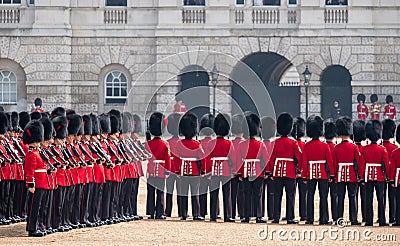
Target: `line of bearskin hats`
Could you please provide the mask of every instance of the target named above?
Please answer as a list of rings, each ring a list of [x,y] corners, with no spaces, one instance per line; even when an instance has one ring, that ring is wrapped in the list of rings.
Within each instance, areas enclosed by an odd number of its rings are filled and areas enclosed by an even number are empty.
[[[372,94],[370,97],[371,104],[372,103],[374,103],[378,101],[378,97],[377,94]]]
[[[168,122],[167,129],[168,133],[169,133],[175,137],[178,137],[179,135],[179,122],[181,118],[181,114],[177,113],[173,113],[168,116]]]
[[[52,121],[48,118],[44,117],[46,118],[42,118],[39,120],[42,124],[44,129],[44,141],[47,141],[53,138],[54,133],[54,129]]]
[[[19,113],[19,125],[21,129],[24,129],[25,127],[30,121],[31,120],[30,115],[28,112],[24,111]]]
[[[365,94],[358,94],[357,97],[357,102],[360,103],[362,102],[365,103],[366,98]]]
[[[53,125],[55,131],[55,135],[54,138],[57,139],[65,139],[68,134],[68,130],[67,129],[68,125],[68,121],[66,117],[67,116],[58,116],[52,119]]]
[[[66,116],[66,110],[62,107],[56,107],[51,113],[51,118],[54,118],[58,116]]]
[[[180,131],[185,138],[190,139],[197,135],[198,121],[197,116],[190,112],[189,112],[185,114],[184,114],[181,119],[179,123],[179,127]]]
[[[382,139],[384,140],[388,140],[394,137],[395,132],[396,128],[396,125],[394,121],[390,119],[386,119],[382,121]]]
[[[100,129],[100,133],[105,133],[109,134],[111,131],[111,130],[110,116],[107,114],[102,113],[104,114],[99,115]]]
[[[42,123],[38,120],[32,120],[27,124],[25,128],[22,137],[24,145],[25,144],[39,143],[43,141],[44,137],[44,128]]]
[[[93,128],[92,124],[92,120],[90,116],[88,115],[83,115],[82,118],[83,124],[82,128],[83,130],[83,134],[86,135],[92,135],[92,128]]]
[[[165,127],[165,123],[164,118],[165,118],[163,114],[159,112],[156,112],[152,113],[149,119],[149,130],[151,135],[156,136],[161,136],[163,133]]]
[[[120,111],[115,109],[113,109],[108,112],[109,116],[110,114],[111,128],[111,134],[114,134],[121,131],[122,125],[122,115]],[[114,116],[115,118],[111,117]]]
[[[282,136],[287,136],[291,133],[293,126],[293,117],[288,113],[282,113],[278,116],[277,123],[277,132]]]
[[[1,112],[0,113],[0,134],[5,134],[8,130],[8,118],[6,114],[7,113]]]
[[[392,103],[393,103],[393,96],[391,95],[387,95],[386,98],[386,102],[387,104]]]
[[[11,121],[11,114],[8,112],[4,113],[6,114],[7,120],[7,131],[11,131],[12,130]]]
[[[95,114],[90,114],[90,116],[92,124],[92,134],[90,135],[95,136],[102,134],[101,133],[101,128],[99,119],[97,115]]]
[[[232,116],[232,121],[231,132],[234,134],[240,134],[244,133],[244,129],[246,122],[245,124],[245,119],[243,115],[241,114],[236,114]]]
[[[11,123],[12,131],[17,132],[21,132],[22,129],[20,128],[19,123],[19,116],[18,112],[15,112],[15,111],[11,113]]]
[[[202,116],[200,120],[200,133],[204,135],[205,136],[210,136],[214,133],[213,129],[214,119],[215,119],[214,115],[210,114],[206,114]]]
[[[30,115],[31,120],[40,120],[42,118],[42,114],[39,112],[32,112]]]
[[[320,116],[312,115],[307,119],[306,126],[306,130],[307,136],[313,139],[319,139],[323,134],[323,127],[324,125],[323,120]]]
[[[352,134],[352,119],[347,116],[343,116],[345,117],[339,117],[341,118],[337,119],[335,124],[336,128],[336,132],[338,136],[351,136]]]
[[[68,124],[68,128],[67,126],[68,131],[68,135],[74,135],[74,136],[78,135],[78,133],[82,125],[82,118],[80,115],[74,114],[69,114],[68,116],[67,114]]]
[[[380,121],[378,120],[369,120],[366,124],[365,128],[366,130],[366,137],[372,142],[377,142],[381,137],[382,125]]]
[[[355,143],[360,143],[365,140],[366,140],[365,121],[361,120],[355,120],[353,123],[353,139]]]
[[[306,123],[304,119],[300,117],[295,117],[293,120],[293,128],[291,134],[292,137],[296,139],[300,139],[305,136],[305,129]]]
[[[260,134],[261,122],[259,116],[254,113],[250,112],[247,112],[245,118],[246,116],[246,120],[248,129],[248,137],[250,138],[261,135]]]
[[[271,138],[275,136],[276,129],[276,125],[275,121],[272,117],[268,116],[264,117],[263,117],[261,121],[261,132],[262,138],[266,140]]]
[[[329,139],[328,140],[332,139],[336,137],[336,127],[335,123],[332,118],[328,118],[330,119],[325,120],[324,125],[324,135],[325,139]]]
[[[229,115],[221,113],[220,113],[215,117],[214,122],[213,129],[216,135],[221,136],[226,136],[229,134],[231,122],[230,117]]]

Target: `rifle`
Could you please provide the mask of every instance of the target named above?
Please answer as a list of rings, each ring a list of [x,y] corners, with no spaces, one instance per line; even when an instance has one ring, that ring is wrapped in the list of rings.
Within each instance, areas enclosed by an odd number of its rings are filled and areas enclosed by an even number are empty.
[[[122,161],[115,151],[112,148],[107,141],[104,141],[110,154],[116,158],[115,164],[117,165],[121,163],[122,163]]]
[[[90,162],[97,162],[96,161],[93,157],[93,156],[89,154],[85,148],[83,147],[82,142],[79,142],[78,145],[82,153],[90,158],[90,161],[89,160],[87,164],[90,164]]]
[[[354,159],[353,162],[354,169],[357,181],[360,181],[361,179],[358,171],[359,169],[358,170],[358,165],[356,159]]]
[[[389,182],[390,180],[387,174],[387,173],[384,161],[382,161],[381,164],[381,168],[384,175],[385,182]]]
[[[55,163],[55,167],[59,167],[62,166],[62,163],[58,161],[52,153],[46,148],[43,149],[43,150],[48,157],[52,159],[53,159],[53,160]]]
[[[25,155],[25,153],[23,149],[20,145],[18,141],[16,140],[18,139],[12,138],[13,143],[15,148],[17,149],[20,154],[20,155],[24,157]]]
[[[79,167],[85,167],[86,165],[86,164],[82,157],[77,150],[74,144],[72,143],[70,143],[70,146],[72,150],[72,153],[76,156],[74,157],[78,157],[79,161],[80,159]]]
[[[108,167],[112,167],[113,165],[113,164],[109,155],[105,152],[103,148],[95,143],[93,143],[93,145],[97,151],[98,154],[103,158],[104,158],[106,163]]]
[[[21,163],[23,162],[21,158],[19,158],[19,156],[15,153],[13,149],[11,149],[10,143],[7,141],[5,141],[5,145],[4,146],[7,153],[13,160],[14,162],[12,163]]]
[[[50,166],[48,170],[47,169],[47,174],[49,175],[53,172],[57,171],[57,168],[53,166],[50,162],[49,157],[45,154],[41,148],[38,148],[39,155],[41,156],[44,162],[48,163],[49,167]]]

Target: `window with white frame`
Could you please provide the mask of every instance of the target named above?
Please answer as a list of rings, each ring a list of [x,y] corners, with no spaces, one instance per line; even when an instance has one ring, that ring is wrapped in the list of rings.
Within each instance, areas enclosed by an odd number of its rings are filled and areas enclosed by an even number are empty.
[[[245,0],[236,0],[236,5],[244,5],[245,4]]]
[[[105,103],[112,103],[123,104],[126,102],[127,96],[128,86],[128,82],[127,78],[125,74],[119,71],[113,71],[109,73],[108,73],[105,78]]]
[[[297,4],[297,0],[288,0],[288,5],[291,6],[296,6]]]
[[[186,6],[205,6],[205,0],[183,0],[183,5]]]
[[[253,6],[280,6],[281,4],[281,0],[253,0]]]
[[[0,0],[0,4],[21,4],[21,0]]]
[[[106,0],[106,6],[127,6],[127,0]]]
[[[0,104],[16,104],[17,102],[17,78],[15,74],[13,72],[9,71],[0,71]]]

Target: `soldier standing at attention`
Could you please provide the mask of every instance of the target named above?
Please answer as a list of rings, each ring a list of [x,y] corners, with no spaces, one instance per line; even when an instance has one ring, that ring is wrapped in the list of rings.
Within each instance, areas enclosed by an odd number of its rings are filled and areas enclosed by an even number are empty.
[[[400,148],[398,148],[392,152],[390,159],[390,171],[389,169],[391,185],[395,190],[396,206],[395,223],[391,225],[396,227],[400,226]],[[396,141],[399,145],[400,143],[400,124],[398,127],[397,125],[396,136]]]
[[[362,120],[357,120],[353,122],[353,139],[355,144],[356,144],[361,155],[361,160],[362,158],[363,148],[362,141],[365,141],[366,139],[365,126],[365,122]],[[365,185],[359,185],[359,190],[361,201],[361,206],[362,222],[365,222],[366,214],[366,196]]]
[[[371,103],[372,103],[369,108],[369,111],[371,115],[371,120],[380,120],[381,105],[378,102],[378,98],[377,94],[372,94],[370,97]]]
[[[396,118],[396,106],[393,105],[393,97],[391,95],[387,95],[386,98],[386,102],[387,104],[384,109],[384,118],[387,119],[395,120]]]
[[[330,149],[332,157],[334,154],[334,150],[335,146],[334,139],[336,136],[336,129],[335,124],[332,119],[329,119],[324,122],[324,133],[325,141],[328,145]],[[338,201],[337,192],[337,188],[335,180],[332,180],[334,181],[328,183],[329,187],[329,191],[331,200],[331,212],[333,221],[336,222],[338,218],[337,215],[337,205]]]
[[[358,119],[363,120],[365,121],[368,116],[368,108],[365,104],[366,96],[363,94],[358,94],[357,96],[358,106],[357,104]]]
[[[269,154],[271,154],[274,147],[274,142],[272,138],[274,137],[276,133],[275,120],[271,117],[266,117],[262,118],[262,125],[261,132],[263,140],[263,142],[265,145]],[[265,210],[265,193],[267,193],[267,212],[268,220],[273,220],[274,204],[274,188],[273,181],[270,176],[268,178],[264,180],[263,193],[262,200],[263,206],[262,204],[262,209]],[[265,212],[264,210],[263,214],[265,217]]]

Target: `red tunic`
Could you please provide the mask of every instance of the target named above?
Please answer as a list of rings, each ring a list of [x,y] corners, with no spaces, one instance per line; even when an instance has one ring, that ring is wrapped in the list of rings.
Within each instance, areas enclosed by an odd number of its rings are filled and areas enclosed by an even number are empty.
[[[390,143],[390,141],[388,141],[384,140],[383,143],[383,145],[386,149],[388,154],[389,160],[390,160],[392,152],[398,148],[395,144]]]
[[[10,163],[12,159],[5,149],[6,139],[4,139],[0,141],[0,158],[5,160],[3,166],[0,167],[1,171],[1,180],[15,180],[15,173],[16,169],[14,165],[15,164],[10,164]]]
[[[359,104],[357,105],[358,119],[365,121],[368,116],[368,107],[364,104]]]
[[[241,160],[238,160],[237,157],[234,163],[233,161],[233,172],[234,174],[238,174],[243,163]],[[237,154],[237,152],[239,148],[240,143],[245,139],[241,138],[236,138],[232,140],[232,142],[233,146]],[[271,153],[270,151],[269,153]]]
[[[360,170],[360,164],[361,156],[358,147],[354,144],[348,141],[342,141],[340,144],[336,145],[333,155],[333,161],[335,170],[336,182],[358,182],[356,174],[354,168],[354,161],[356,161],[358,168],[358,174],[361,179]]]
[[[396,107],[393,105],[386,105],[384,109],[384,118],[387,119],[392,119],[392,120],[396,119]]]
[[[371,120],[380,120],[381,105],[377,104],[371,104],[369,110],[369,111],[371,115]]]
[[[181,139],[177,144],[177,153],[180,158],[181,164],[179,171],[181,176],[200,176],[202,166],[204,166],[204,159],[205,155],[203,149],[201,145],[198,141],[191,139]]]
[[[175,104],[174,107],[174,112],[181,113],[186,113],[187,111],[185,104],[181,103],[183,104]]]
[[[215,147],[215,143],[211,137],[204,137],[206,138],[202,139],[199,141],[204,151],[205,157],[203,162],[201,163],[203,164],[202,169],[205,174],[207,174],[211,173],[212,167],[212,163],[210,159],[210,155],[213,150]]]
[[[297,170],[298,166],[296,166],[295,161],[296,159],[300,163],[302,159],[302,153],[297,141],[291,138],[287,137],[280,137],[273,142],[275,142],[271,157],[268,163],[267,168],[267,172],[271,174],[274,177],[283,177],[295,179],[297,176]]]
[[[237,152],[237,161],[242,163],[241,167],[238,172],[245,178],[250,177],[259,177],[264,178],[264,172],[266,171],[266,167],[270,156],[266,147],[263,143],[253,138],[251,139],[242,141],[239,146]]]
[[[363,160],[360,164],[361,178],[367,182],[372,181],[376,181],[381,182],[385,181],[385,177],[389,177],[389,160],[387,151],[384,147],[377,144],[370,144],[363,147],[362,152],[362,156]],[[384,164],[386,174],[383,172],[382,165],[382,161]]]
[[[155,138],[147,142],[146,142],[145,146],[147,150],[151,153],[152,153],[152,157],[148,161],[147,173],[147,177],[152,177],[165,178],[165,171],[171,169],[171,158],[170,151],[168,143],[164,141],[160,138],[159,137],[155,137]]]
[[[52,180],[51,176],[47,174],[48,168],[49,170],[49,165],[43,161],[37,149],[31,147],[26,154],[25,163],[24,161],[25,177],[27,187],[32,187],[44,189],[52,189],[52,183],[51,185]]]
[[[233,145],[232,142],[221,137],[217,137],[219,138],[212,140],[209,144],[216,147],[212,151],[209,156],[211,163],[211,172],[210,170],[212,176],[218,176],[231,177],[233,173],[233,165],[236,161],[236,156],[237,154]]]
[[[180,138],[178,137],[173,137],[167,140],[167,141],[170,147],[171,163],[169,171],[172,173],[178,174],[179,172],[180,167],[181,163],[179,157],[176,155],[177,151],[176,149],[178,141],[180,141]]]
[[[394,182],[395,186],[398,187],[400,186],[400,148],[398,148],[392,152],[390,159],[390,163],[389,176],[390,180]]]
[[[334,169],[332,157],[329,145],[318,140],[311,140],[310,142],[306,143],[303,150],[301,166],[302,177],[309,180],[314,179],[321,179],[325,180],[334,175],[335,170]]]
[[[115,171],[114,173],[114,168],[107,167],[105,168],[104,169],[105,180],[107,181],[112,181],[116,180]],[[107,154],[110,158],[113,163],[115,163],[116,157],[111,155],[107,147],[108,142],[105,141],[107,140],[102,140],[100,141],[101,147]]]

